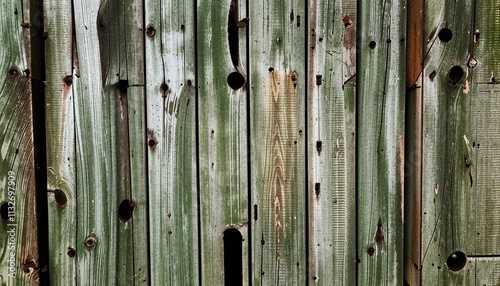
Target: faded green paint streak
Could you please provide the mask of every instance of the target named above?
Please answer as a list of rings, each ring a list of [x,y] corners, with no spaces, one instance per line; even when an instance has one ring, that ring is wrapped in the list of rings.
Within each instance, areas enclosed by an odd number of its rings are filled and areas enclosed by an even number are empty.
[[[246,79],[246,28],[237,29],[228,27],[229,22],[234,23],[246,17],[245,5],[244,1],[225,1],[215,4],[211,1],[198,1],[198,72],[199,88],[198,107],[199,113],[200,195],[202,274],[202,283],[209,285],[224,285],[223,232],[227,227],[236,227],[243,235],[243,285],[248,285],[248,248],[249,242],[247,238],[248,208],[247,131],[246,124],[247,112],[246,85],[232,90],[227,81],[229,73],[238,72]]]
[[[155,33],[146,32],[146,63],[147,139],[142,143],[148,146],[148,162],[149,198],[151,278],[150,283],[154,285],[194,285],[199,281],[198,262],[197,193],[196,158],[195,94],[196,90],[195,71],[195,31],[194,4],[180,1],[146,1],[145,5],[146,29]]]
[[[404,110],[405,78],[401,76],[405,73],[405,62],[406,12],[404,3],[379,1],[366,3],[362,1],[358,7],[358,39],[357,46],[358,52],[357,97],[357,151],[358,229],[358,284],[363,285],[403,285],[403,195],[404,161]]]

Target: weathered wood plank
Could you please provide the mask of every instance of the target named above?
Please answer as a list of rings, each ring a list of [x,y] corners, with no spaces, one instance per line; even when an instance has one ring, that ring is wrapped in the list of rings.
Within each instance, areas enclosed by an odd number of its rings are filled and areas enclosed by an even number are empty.
[[[2,46],[0,51],[0,183],[2,192],[0,194],[0,211],[1,215],[0,230],[1,247],[0,252],[0,284],[5,285],[38,285],[40,281],[40,275],[37,239],[38,235],[35,187],[35,173],[33,141],[32,103],[31,90],[32,80],[40,80],[30,78],[31,60],[30,40],[36,38],[35,29],[31,30],[21,23],[29,23],[31,14],[22,12],[29,7],[29,3],[21,1],[5,1],[0,4],[0,42]]]
[[[422,113],[423,91],[422,85],[424,42],[423,38],[424,6],[424,0],[408,0],[407,25],[406,83],[405,116],[405,139],[404,184],[405,191],[404,198],[404,276],[405,282],[409,285],[421,285],[421,224],[422,160]]]
[[[423,82],[424,94],[423,106],[422,211],[422,285],[470,285],[465,255],[474,243],[467,241],[467,219],[471,196],[474,192],[475,185],[471,185],[466,159],[473,159],[471,152],[476,152],[472,144],[476,135],[471,129],[471,110],[472,96],[464,85],[468,80],[466,66],[468,54],[472,47],[470,30],[473,17],[473,1],[425,1],[424,39],[427,41],[425,50]],[[463,271],[456,273],[451,272],[465,267]]]
[[[199,139],[200,201],[202,284],[211,285],[240,285],[248,285],[250,261],[248,255],[249,251],[248,226],[248,193],[247,90],[247,64],[246,53],[248,44],[246,40],[247,29],[244,19],[247,14],[244,1],[230,0],[219,2],[200,0],[197,9],[198,77],[199,95],[198,99]],[[224,231],[234,228],[239,231],[241,238],[235,233],[234,243],[237,247],[239,253],[230,253],[230,248],[223,249]]]
[[[254,219],[252,223],[252,258],[253,262],[252,277],[254,285],[276,285],[281,284],[306,285],[306,197],[306,168],[305,164],[306,150],[306,90],[307,86],[305,38],[307,25],[306,6],[304,1],[290,1],[274,2],[252,2],[249,13],[250,37],[250,101],[252,193],[251,198],[254,209]]]
[[[48,215],[49,223],[49,265],[54,265],[51,269],[51,285],[74,285],[76,276],[75,260],[74,256],[77,245],[75,228],[77,223],[76,210],[76,184],[74,110],[74,103],[72,90],[73,76],[73,48],[72,44],[73,40],[72,34],[73,28],[72,20],[71,1],[45,1],[44,6],[45,31],[47,38],[45,42],[46,78],[46,121],[47,183],[49,211]]]
[[[405,4],[400,2],[372,1],[360,1],[358,7],[358,17],[357,100],[357,161],[358,251],[358,285],[403,285],[403,230],[404,156],[404,116],[405,80],[403,76],[405,72],[406,29]]]
[[[131,219],[135,203],[133,199],[137,195],[137,189],[132,190],[132,179],[136,185],[136,179],[142,172],[131,174],[130,139],[138,134],[131,134],[129,129],[140,128],[141,122],[130,122],[129,113],[132,108],[142,109],[140,88],[134,88],[133,96],[140,96],[132,100],[140,106],[129,107],[129,85],[128,76],[138,79],[142,72],[131,76],[130,70],[138,69],[127,63],[127,47],[121,44],[127,40],[121,19],[125,17],[125,8],[116,1],[102,2],[84,2],[74,1],[77,65],[75,69],[79,71],[74,80],[76,152],[77,210],[78,221],[77,228],[78,247],[77,252],[77,284],[85,284],[104,283],[125,285],[144,284],[141,274],[148,271],[144,262],[147,256],[147,245],[134,244],[134,236],[143,242],[146,225],[139,224],[145,221],[145,200],[142,194],[142,210],[136,214],[143,217],[132,223]],[[134,268],[134,262],[137,257],[139,268]],[[134,41],[142,41],[142,37],[128,39]],[[135,163],[134,170],[138,171]]]
[[[310,1],[309,28],[310,34],[308,48],[308,94],[307,98],[308,124],[308,169],[309,261],[309,283],[320,285],[354,285],[356,280],[356,258],[355,181],[350,179],[355,171],[355,107],[355,88],[349,81],[355,74],[356,1]]]
[[[151,285],[196,285],[199,279],[198,266],[198,242],[196,158],[195,85],[195,31],[194,2],[172,1],[147,1],[145,5],[146,41],[146,66],[147,82],[146,86],[147,102],[147,141],[143,143],[148,145],[150,224],[150,243]]]

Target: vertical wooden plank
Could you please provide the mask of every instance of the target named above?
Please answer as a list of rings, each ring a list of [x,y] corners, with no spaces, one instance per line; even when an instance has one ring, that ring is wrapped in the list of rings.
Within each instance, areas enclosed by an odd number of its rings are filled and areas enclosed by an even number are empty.
[[[102,2],[84,2],[74,1],[74,14],[76,41],[77,73],[74,80],[76,152],[77,210],[78,219],[77,230],[77,237],[79,245],[77,249],[77,284],[107,283],[124,285],[143,284],[147,270],[147,245],[142,245],[146,238],[146,218],[145,189],[137,190],[137,176],[144,176],[142,172],[130,173],[138,169],[137,162],[131,163],[130,149],[137,150],[136,136],[143,140],[144,134],[131,134],[130,131],[140,129],[144,121],[130,122],[129,115],[134,109],[143,110],[140,83],[141,71],[134,75],[129,70],[138,70],[134,63],[140,60],[127,62],[129,52],[140,58],[142,51],[136,48],[141,45],[124,45],[127,40],[142,42],[142,37],[135,33],[124,32],[126,9],[116,1]],[[131,221],[134,208],[139,206],[138,221]],[[130,101],[139,106],[130,106],[129,101],[130,96],[138,96]],[[141,11],[143,6],[137,5],[134,11]],[[129,92],[131,83],[135,87]],[[135,82],[128,81],[129,75]],[[138,197],[138,202],[134,202],[134,197]]]
[[[196,158],[195,85],[195,31],[194,2],[174,1],[146,1],[145,6],[146,40],[145,44],[146,54],[147,137],[148,159],[149,173],[150,233],[151,285],[194,285],[198,283],[198,243]]]
[[[466,66],[468,55],[472,47],[472,36],[470,32],[474,8],[473,1],[425,1],[424,38],[427,42],[424,63],[423,86],[424,98],[423,107],[422,224],[422,285],[470,285],[465,255],[475,243],[467,241],[468,224],[467,219],[475,184],[471,184],[470,171],[476,167],[467,168],[467,159],[474,160],[474,155],[477,145],[473,147],[477,134],[471,130],[471,103],[474,102],[466,83],[471,81]],[[465,270],[458,273],[452,272],[461,268]]]
[[[35,171],[33,142],[32,101],[31,92],[32,80],[40,80],[30,78],[31,62],[31,42],[39,31],[19,24],[30,22],[29,4],[22,1],[5,1],[0,4],[0,103],[1,108],[0,119],[0,181],[2,191],[0,195],[0,212],[1,216],[0,229],[1,252],[0,261],[0,282],[4,285],[40,285],[40,275],[37,238],[38,240],[37,215],[35,188]]]
[[[301,285],[306,284],[306,206],[305,202],[306,176],[305,156],[307,131],[305,122],[306,86],[307,79],[306,68],[306,31],[307,25],[306,4],[302,1],[288,1],[274,2],[253,2],[250,6],[250,83],[251,137],[252,203],[255,209],[254,220],[252,224],[252,251],[253,269],[252,277],[254,285],[276,285],[280,284]]]
[[[358,214],[358,285],[403,285],[403,230],[404,156],[404,109],[405,79],[406,17],[405,3],[394,1],[360,1],[358,7],[358,21],[357,97],[357,168]]]
[[[51,285],[72,285],[76,284],[75,257],[77,245],[75,228],[77,223],[76,208],[75,140],[74,117],[74,102],[72,90],[73,72],[72,44],[73,40],[72,34],[73,28],[72,18],[71,1],[44,1],[45,32],[48,37],[45,41],[46,81],[46,118],[47,182],[49,213],[49,260],[49,265],[54,265],[51,269]]]
[[[202,284],[211,285],[242,285],[248,285],[249,270],[248,255],[248,207],[247,98],[246,43],[246,1],[229,0],[216,3],[212,1],[199,0],[197,10],[198,76],[199,92],[198,103],[199,139],[200,201]],[[223,249],[224,230],[236,228],[242,236],[241,247],[242,254],[237,253],[231,254],[229,249]],[[231,272],[227,271],[232,267],[236,268]],[[224,261],[225,250],[228,255]]]
[[[309,253],[309,283],[320,285],[354,285],[356,280],[356,258],[355,181],[348,179],[354,175],[355,156],[355,121],[354,104],[355,100],[354,87],[348,82],[355,74],[356,18],[356,1],[310,1],[309,20],[308,88],[307,104],[308,134],[307,142],[308,148],[308,177]]]
[[[473,274],[469,274],[466,276],[472,276],[472,279],[468,280],[470,281],[467,285],[481,285],[479,286],[488,285],[500,285],[500,262],[498,257],[486,257],[482,258],[472,258],[468,264],[474,263]]]
[[[404,186],[405,190],[404,199],[404,272],[405,284],[410,285],[421,285],[421,210],[422,206],[421,201],[422,183],[422,132],[423,72],[423,65],[424,41],[423,37],[424,15],[424,0],[409,0],[407,9],[408,21],[407,31],[406,78],[405,127],[405,137]]]

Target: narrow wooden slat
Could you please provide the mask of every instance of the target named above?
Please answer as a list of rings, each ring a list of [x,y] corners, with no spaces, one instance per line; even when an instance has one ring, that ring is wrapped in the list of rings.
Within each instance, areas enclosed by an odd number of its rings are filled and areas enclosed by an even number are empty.
[[[421,285],[421,224],[422,160],[422,130],[423,74],[423,66],[424,41],[423,37],[424,15],[424,0],[410,0],[408,3],[407,15],[408,19],[407,33],[406,76],[406,88],[407,92],[405,106],[405,153],[404,186],[405,190],[404,199],[404,275],[405,283],[412,285]]]
[[[248,250],[249,246],[248,229],[248,216],[247,121],[247,87],[246,55],[247,47],[246,36],[247,30],[244,19],[247,14],[244,1],[229,0],[218,2],[199,0],[197,10],[197,45],[199,98],[198,96],[200,193],[201,251],[201,283],[205,285],[222,285],[226,283],[249,285],[249,266]],[[242,237],[241,246],[241,254],[223,248],[224,231],[230,228],[234,228],[239,231]],[[241,266],[231,265],[231,261],[238,264],[241,258]],[[232,266],[236,269],[232,272],[225,270]],[[228,256],[226,265],[224,258],[225,250]]]
[[[0,199],[1,214],[0,229],[1,252],[0,261],[0,283],[8,285],[39,285],[40,279],[39,272],[37,212],[35,190],[35,170],[33,146],[33,117],[31,92],[32,80],[40,80],[30,78],[29,73],[31,67],[31,39],[36,39],[35,30],[31,31],[19,24],[30,21],[30,12],[22,13],[24,9],[28,9],[29,4],[22,1],[5,1],[0,4],[0,42],[2,47],[0,51],[0,179],[1,190]]]
[[[355,160],[355,115],[354,110],[355,88],[349,81],[355,74],[356,1],[310,1],[309,29],[311,34],[308,43],[308,111],[308,177],[309,251],[309,283],[320,285],[354,285],[356,276],[356,254],[355,181],[348,178],[353,177]]]
[[[404,3],[380,1],[359,1],[358,6],[358,21],[357,96],[357,178],[358,256],[359,260],[358,271],[358,285],[403,285],[403,218],[404,144],[404,108],[405,80],[403,76],[405,69],[406,12]]]
[[[460,269],[462,261],[465,268],[469,267],[464,257],[456,252],[468,253],[475,243],[467,241],[468,224],[467,219],[472,195],[476,186],[471,184],[466,159],[472,159],[476,149],[472,145],[477,135],[471,129],[471,104],[474,98],[463,84],[470,81],[466,66],[468,54],[472,47],[470,30],[473,17],[473,1],[425,1],[424,39],[426,44],[425,49],[423,84],[424,98],[423,102],[422,185],[422,285],[470,285],[467,268],[458,273],[453,273],[453,269]]]
[[[144,143],[148,150],[149,205],[151,285],[194,285],[198,283],[198,243],[196,158],[195,85],[195,31],[194,2],[170,1],[145,1],[146,64],[147,138]]]
[[[72,90],[73,77],[72,38],[73,25],[72,20],[71,1],[45,1],[44,5],[45,23],[44,27],[47,37],[45,42],[46,80],[46,109],[47,185],[49,205],[49,248],[50,257],[49,265],[54,265],[51,269],[51,285],[76,285],[75,257],[77,245],[75,228],[77,223],[76,210],[76,184],[74,110],[74,102]]]
[[[306,285],[306,206],[305,202],[306,178],[306,125],[305,121],[306,89],[306,30],[308,26],[305,1],[288,1],[274,2],[252,2],[250,6],[250,78],[251,170],[252,186],[251,203],[254,208],[254,217],[252,221],[252,277],[254,285]]]
[[[145,92],[143,86],[128,87],[128,114],[129,124],[128,126],[130,155],[130,165],[131,207],[133,207],[133,214],[131,224],[133,231],[133,250],[134,252],[133,261],[134,285],[146,285],[150,281],[149,272],[149,258],[148,249],[149,241],[148,226],[147,165],[146,123],[145,104]]]

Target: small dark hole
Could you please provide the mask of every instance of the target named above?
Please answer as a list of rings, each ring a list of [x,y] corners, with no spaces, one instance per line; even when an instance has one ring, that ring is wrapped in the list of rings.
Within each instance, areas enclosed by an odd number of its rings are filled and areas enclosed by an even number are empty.
[[[67,251],[67,255],[70,257],[74,257],[76,254],[76,250],[74,248],[68,247]]]
[[[187,80],[187,84],[188,86],[192,86],[192,80]]]
[[[436,71],[434,70],[430,73],[429,78],[432,82],[433,80],[434,79],[436,75]]]
[[[148,142],[148,145],[150,148],[154,148],[156,145],[157,144],[155,140],[154,139],[150,139]]]
[[[85,247],[90,248],[94,247],[97,241],[93,236],[90,236],[86,238],[84,242]]]
[[[376,42],[375,41],[371,41],[369,44],[369,48],[373,50],[373,48],[374,50],[376,46]]]
[[[449,42],[452,38],[453,34],[451,30],[450,29],[445,27],[440,30],[438,34],[438,38],[443,42]]]
[[[243,285],[243,268],[242,245],[243,240],[241,233],[237,229],[231,228],[225,231],[223,236],[224,250],[224,275],[225,285]]]
[[[154,28],[155,27],[149,26],[148,26],[146,30],[146,34],[148,37],[152,37],[154,36],[156,32]]]
[[[27,261],[22,265],[22,269],[24,273],[29,274],[33,272],[36,268],[37,267],[36,263],[32,260],[28,261]]]
[[[169,88],[169,87],[166,83],[162,83],[160,87],[160,90],[163,92],[167,92]]]
[[[320,155],[322,150],[322,141],[317,141],[316,144],[316,149],[318,153],[318,155]]]
[[[467,258],[464,252],[458,251],[456,251],[449,256],[447,260],[447,265],[450,270],[455,272],[461,270],[465,267],[467,262]]]
[[[9,75],[13,78],[17,77],[18,73],[19,73],[17,69],[13,68],[12,67],[9,71]]]
[[[368,254],[369,256],[373,256],[375,252],[375,248],[374,247],[370,247],[369,249],[368,247]]]
[[[236,90],[242,87],[245,83],[245,79],[243,75],[241,73],[237,72],[232,72],[232,73],[228,75],[227,80],[228,85],[234,90]]]
[[[320,195],[321,187],[320,188],[320,183],[315,183],[315,193],[317,197]]]
[[[67,202],[67,197],[63,191],[58,189],[56,190],[54,190],[54,197],[57,205],[61,207],[65,206]]]
[[[126,199],[121,202],[121,203],[118,210],[120,220],[124,222],[126,222],[130,220],[132,216],[133,212],[133,211],[136,206],[135,202],[134,202],[130,200]]]
[[[448,73],[448,79],[450,83],[455,84],[462,80],[462,79],[464,75],[464,71],[462,67],[460,66],[455,66],[451,68]]]
[[[129,86],[129,84],[128,80],[119,80],[118,84],[118,88],[121,93],[126,93]]]
[[[313,278],[313,280],[317,281],[315,280],[319,279],[315,276]]]
[[[66,86],[71,86],[73,82],[73,77],[71,75],[67,75],[69,76],[64,77],[63,81]]]
[[[274,70],[274,68],[273,67],[269,67],[268,71],[271,72],[275,71]]]

